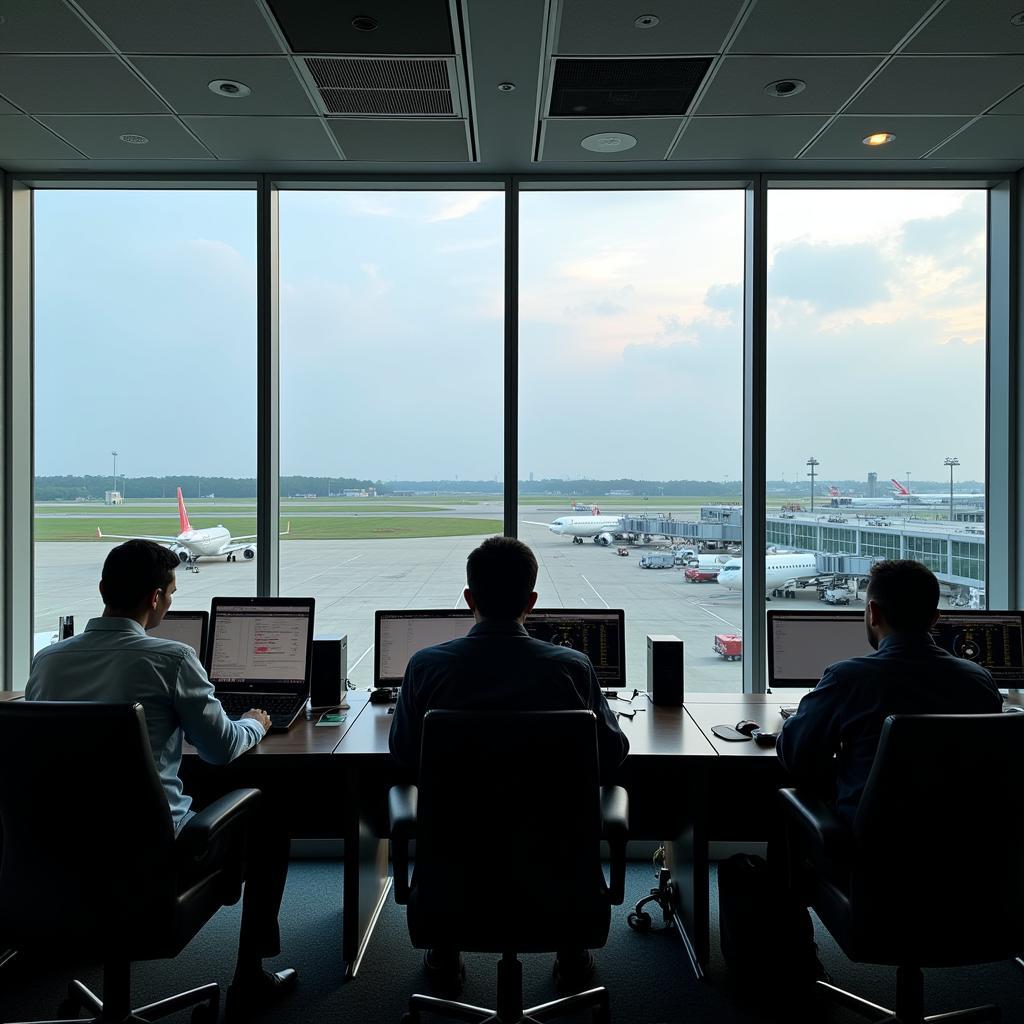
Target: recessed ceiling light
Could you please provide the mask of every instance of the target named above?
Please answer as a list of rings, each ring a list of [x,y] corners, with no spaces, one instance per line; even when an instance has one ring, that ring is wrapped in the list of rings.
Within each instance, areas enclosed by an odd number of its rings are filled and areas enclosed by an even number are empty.
[[[1010,23],[1015,26],[1019,27],[1024,25],[1024,10],[1014,15],[1010,18]]]
[[[516,87],[514,83],[510,82],[500,82],[497,87],[499,91],[505,92],[509,92],[514,91]]]
[[[375,30],[380,25],[377,19],[368,15],[357,15],[351,20],[352,27],[359,31],[367,32]]]
[[[767,94],[777,98],[786,98],[797,94],[801,92],[806,88],[806,82],[796,79],[784,79],[769,83],[763,88]]]
[[[602,153],[619,152],[629,150],[637,145],[637,139],[629,134],[619,133],[599,133],[584,138],[580,144],[582,148],[592,152]]]
[[[242,98],[251,95],[251,89],[243,83],[236,81],[219,79],[208,82],[208,89],[217,95],[229,98]]]
[[[862,140],[863,144],[870,147],[877,147],[886,145],[892,143],[895,139],[895,134],[887,132],[878,132],[869,135]]]
[[[633,24],[636,29],[649,29],[657,26],[660,22],[660,18],[652,14],[647,14],[636,18]]]
[[[119,135],[119,140],[125,143],[133,145],[144,145],[149,143],[149,138],[142,135],[130,133],[127,133]]]

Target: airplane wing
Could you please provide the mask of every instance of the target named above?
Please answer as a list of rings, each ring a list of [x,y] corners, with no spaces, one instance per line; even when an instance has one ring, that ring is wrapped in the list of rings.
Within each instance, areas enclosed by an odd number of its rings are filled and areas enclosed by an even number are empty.
[[[523,520],[521,522],[525,524],[531,525],[535,525],[548,527],[552,524],[549,523],[545,523],[533,521]]]
[[[179,543],[178,538],[171,536],[152,536],[132,535],[134,536],[119,535],[103,534],[100,528],[97,526],[97,535],[98,539],[119,539],[123,540],[142,539],[162,543],[170,544]]]
[[[217,554],[227,554],[245,548],[256,548],[256,543],[233,543],[221,549]],[[236,538],[236,540],[242,540],[242,538]]]
[[[243,536],[238,536],[233,538],[234,541],[253,541],[257,539],[257,535],[245,535]],[[288,521],[286,530],[281,532],[278,536],[286,536],[290,534],[291,523]],[[224,549],[224,551],[233,550],[234,547]],[[248,546],[245,543],[238,546]]]

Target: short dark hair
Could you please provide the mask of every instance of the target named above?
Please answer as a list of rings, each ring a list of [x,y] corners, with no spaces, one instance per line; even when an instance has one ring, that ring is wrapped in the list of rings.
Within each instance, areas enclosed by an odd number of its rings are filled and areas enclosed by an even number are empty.
[[[924,631],[929,629],[937,609],[940,595],[938,580],[926,566],[916,560],[884,560],[875,563],[871,568],[866,598],[876,602],[888,626],[896,631]]]
[[[136,611],[156,589],[165,589],[170,583],[179,562],[178,557],[168,549],[153,541],[136,539],[126,542],[112,549],[104,561],[100,585],[101,594],[107,607],[120,611]]]
[[[471,552],[467,560],[467,583],[481,617],[497,619],[516,619],[523,613],[535,588],[538,572],[538,563],[530,548],[516,538],[495,536],[487,539]]]

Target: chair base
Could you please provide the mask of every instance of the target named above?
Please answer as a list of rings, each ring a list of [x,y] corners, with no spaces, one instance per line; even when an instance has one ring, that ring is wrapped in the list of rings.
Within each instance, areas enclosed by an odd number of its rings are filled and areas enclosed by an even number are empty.
[[[410,996],[408,1013],[403,1018],[404,1024],[419,1024],[423,1011],[475,1024],[541,1024],[586,1008],[593,1008],[595,1024],[611,1024],[607,989],[602,986],[593,988],[526,1009],[522,1008],[522,965],[514,954],[505,954],[498,965],[497,1010],[420,994]]]
[[[920,987],[913,984],[913,978],[908,985],[902,975],[904,969],[897,969],[897,1000],[902,1008],[895,1010],[881,1006],[825,981],[817,981],[816,985],[827,992],[830,997],[856,1011],[878,1016],[873,1024],[953,1024],[957,1022],[1002,1022],[1001,1010],[992,1004],[930,1016],[924,1016]],[[915,973],[920,978],[920,971]]]

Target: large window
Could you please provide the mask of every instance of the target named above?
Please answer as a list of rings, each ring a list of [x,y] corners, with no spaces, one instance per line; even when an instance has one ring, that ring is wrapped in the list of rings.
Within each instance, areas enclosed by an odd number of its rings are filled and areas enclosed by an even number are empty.
[[[356,686],[372,681],[374,610],[381,608],[464,608],[465,556],[484,536],[502,533],[503,198],[501,192],[317,192],[283,192],[280,199],[281,253],[281,509],[281,593],[315,597],[318,635],[348,635],[349,676]]]
[[[715,582],[722,564],[731,557],[740,528],[737,506],[741,492],[743,194],[724,191],[528,191],[520,197],[519,534],[536,551],[540,565],[539,606],[625,609],[627,683],[646,687],[646,635],[675,634],[684,640],[687,690],[737,690],[742,683],[735,642],[715,648],[715,636],[741,634],[741,592]]]
[[[939,576],[945,605],[984,601],[984,528],[961,520],[982,517],[985,491],[986,299],[986,196],[983,190],[833,190],[777,189],[770,193],[768,235],[768,337],[767,494],[768,538],[783,550],[793,547],[841,555],[829,563],[851,580],[866,574],[874,560],[903,557],[919,559]],[[818,606],[816,591],[795,580],[796,605]]]
[[[255,534],[256,410],[255,195],[250,192],[202,191],[56,190],[37,192],[34,198],[35,244],[35,475],[34,626],[37,646],[49,641],[60,615],[74,614],[76,632],[102,608],[97,586],[104,557],[115,542],[108,535],[175,537],[182,532],[176,494],[181,487],[191,528],[202,532],[192,545],[174,545],[185,559],[195,552],[228,552],[199,560],[196,573],[179,571],[175,608],[206,608],[212,595],[255,593],[255,562],[236,538]]]

